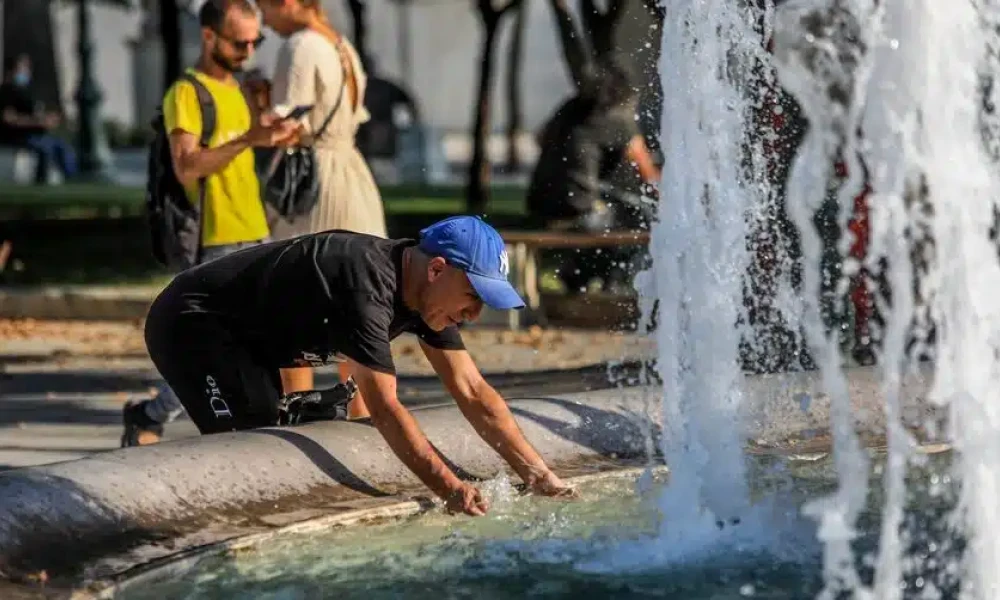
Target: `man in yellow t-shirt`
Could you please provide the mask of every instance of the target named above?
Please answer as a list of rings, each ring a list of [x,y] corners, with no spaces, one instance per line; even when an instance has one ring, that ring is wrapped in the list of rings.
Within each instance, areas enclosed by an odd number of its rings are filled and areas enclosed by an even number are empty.
[[[250,130],[251,120],[250,110],[236,81],[221,81],[194,69],[187,72],[207,89],[215,106],[215,126],[209,142],[210,150],[222,150],[227,143],[235,142],[232,149],[236,154],[225,164],[204,178],[205,195],[204,199],[201,243],[204,249],[258,242],[270,236],[261,198],[253,151],[250,145],[237,142]],[[164,98],[163,109],[165,127],[171,138],[171,148],[177,162],[175,146],[185,138],[201,139],[203,123],[198,97],[193,84],[183,78],[171,87]],[[188,196],[194,205],[198,204],[200,192],[199,180],[190,181],[182,178]]]
[[[202,6],[199,17],[202,30],[202,53],[196,67],[188,71],[211,95],[215,109],[215,125],[207,148],[201,148],[202,114],[195,87],[190,81],[180,80],[168,90],[163,103],[164,122],[169,139],[174,171],[193,201],[197,204],[202,178],[205,189],[202,231],[203,260],[215,258],[245,246],[260,243],[268,238],[269,232],[255,168],[253,146],[276,146],[294,135],[296,123],[270,119],[266,116],[256,123],[235,75],[252,55],[261,38],[259,20],[249,0],[211,0]]]
[[[170,87],[163,100],[164,125],[168,134],[174,172],[194,204],[198,204],[202,179],[205,186],[200,261],[207,262],[243,248],[269,241],[269,231],[255,167],[253,148],[286,145],[297,136],[297,121],[280,119],[268,114],[254,119],[234,73],[241,71],[261,40],[260,25],[254,6],[247,0],[207,0],[199,11],[202,39],[201,55],[195,68],[188,71],[211,95],[215,109],[215,126],[207,147],[201,147],[202,113],[196,90],[191,81],[181,80]],[[177,418],[183,409],[175,394],[166,386],[154,399],[138,403],[126,403],[124,414],[125,430],[121,442],[124,447],[154,442],[160,435],[156,430],[142,427],[152,417],[158,424]]]

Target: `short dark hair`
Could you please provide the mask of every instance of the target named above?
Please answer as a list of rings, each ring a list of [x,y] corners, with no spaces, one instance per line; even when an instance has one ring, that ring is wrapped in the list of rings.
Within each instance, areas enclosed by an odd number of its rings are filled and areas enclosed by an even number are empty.
[[[199,11],[199,23],[202,28],[208,28],[214,31],[218,31],[221,27],[229,10],[236,9],[246,14],[257,15],[252,3],[248,0],[206,0],[203,4]]]

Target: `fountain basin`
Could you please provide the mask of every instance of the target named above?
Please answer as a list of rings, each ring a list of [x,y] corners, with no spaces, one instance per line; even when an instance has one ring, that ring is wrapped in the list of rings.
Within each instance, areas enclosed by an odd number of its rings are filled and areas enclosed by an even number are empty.
[[[75,587],[116,578],[137,566],[209,544],[373,505],[389,505],[410,497],[426,504],[426,491],[388,449],[380,435],[366,423],[320,423],[297,427],[215,435],[105,453],[74,461],[0,473],[0,565],[9,577],[27,576],[45,570],[50,580]],[[617,469],[647,460],[646,406],[660,407],[659,388],[628,388],[547,398],[515,398],[509,402],[524,433],[562,476]],[[823,448],[829,405],[819,390],[818,374],[810,372],[746,378],[745,382],[744,419],[752,449],[759,452],[795,452]],[[505,463],[478,437],[453,405],[414,410],[414,415],[440,453],[463,475],[487,479],[505,471]],[[883,427],[877,376],[873,369],[848,370],[859,430],[876,445]],[[916,427],[935,410],[924,398],[927,377],[916,375],[904,387],[907,419]]]
[[[224,543],[130,573],[125,580],[101,590],[96,597],[129,600],[184,598],[191,600],[234,600],[244,598],[360,598],[378,600],[402,597],[433,600],[444,598],[662,598],[682,600],[740,600],[749,597],[789,600],[816,596],[822,584],[822,561],[815,523],[799,514],[802,506],[811,499],[831,493],[838,483],[831,456],[816,457],[751,457],[753,506],[740,524],[719,529],[709,522],[671,511],[662,501],[669,485],[666,468],[622,470],[575,478],[580,498],[573,502],[517,495],[504,478],[484,483],[483,488],[493,507],[484,518],[457,517],[402,504],[391,509],[353,513],[367,524],[346,530],[344,518],[319,519],[270,533]],[[943,514],[954,505],[954,487],[927,485],[948,470],[949,455],[926,456],[914,476],[907,531],[920,532],[912,547],[915,557],[956,540],[941,524]],[[957,545],[924,560],[920,572],[907,576],[904,600],[933,597],[934,590],[952,598],[958,581],[947,570],[961,555]],[[882,498],[873,493],[858,525],[858,547],[862,563],[876,555]],[[884,452],[871,451],[877,468],[883,466]]]

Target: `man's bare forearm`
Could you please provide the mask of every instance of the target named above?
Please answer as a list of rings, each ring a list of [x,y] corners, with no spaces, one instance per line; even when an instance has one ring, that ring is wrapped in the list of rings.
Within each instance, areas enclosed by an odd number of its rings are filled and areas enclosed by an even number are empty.
[[[33,116],[20,114],[12,110],[8,110],[3,113],[3,119],[4,123],[12,127],[27,128],[45,127],[45,123],[44,119]]]
[[[524,436],[506,403],[500,395],[493,387],[483,380],[476,387],[474,392],[476,397],[460,404],[460,408],[481,437],[503,457],[526,483],[532,484],[550,471],[541,456]]]
[[[416,474],[419,479],[440,497],[444,498],[453,490],[460,486],[461,482],[439,457],[411,415],[397,401],[395,406],[382,407],[387,403],[379,402],[369,403],[373,423],[397,457]]]
[[[200,179],[211,175],[220,171],[240,154],[251,147],[245,137],[240,137],[222,145],[212,148],[202,148],[183,154],[178,158],[175,167],[179,181],[185,185],[192,185]]]

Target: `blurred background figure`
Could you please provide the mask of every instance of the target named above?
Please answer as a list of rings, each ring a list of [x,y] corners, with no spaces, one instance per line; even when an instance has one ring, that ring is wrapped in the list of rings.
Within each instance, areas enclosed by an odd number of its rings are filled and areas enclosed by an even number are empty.
[[[364,104],[367,79],[358,53],[354,46],[331,25],[317,0],[260,0],[258,5],[262,13],[264,24],[286,39],[279,52],[271,97],[275,104],[290,107],[306,105],[312,107],[302,129],[300,143],[314,147],[318,167],[320,199],[310,213],[292,221],[277,216],[273,221],[272,235],[278,239],[337,228],[387,238],[386,224],[380,193],[366,161],[355,144],[358,127],[371,118]],[[285,390],[313,389],[311,368],[283,371]],[[369,416],[359,397],[351,406],[349,417],[354,418]],[[345,381],[350,375],[345,364],[341,364],[340,378]]]
[[[544,222],[547,228],[591,233],[648,227],[654,213],[652,205],[644,202],[639,194],[614,187],[611,177],[622,164],[632,164],[650,191],[659,183],[660,169],[656,166],[637,122],[639,107],[639,80],[631,65],[613,52],[597,54],[586,47],[563,0],[552,0],[563,50],[576,93],[561,105],[543,127],[538,142],[540,153],[527,190],[527,206],[530,214]],[[578,251],[564,255],[558,274],[569,294],[583,293],[592,279],[601,278],[604,291],[630,285],[630,269],[620,267],[631,262],[635,251],[629,249]]]
[[[278,55],[271,97],[275,105],[293,106],[310,105],[312,109],[302,131],[301,143],[313,146],[318,160],[320,180],[320,200],[310,215],[293,222],[279,221],[273,227],[273,234],[278,238],[331,229],[341,229],[386,237],[386,226],[380,193],[366,162],[357,147],[355,139],[359,125],[369,119],[369,113],[363,104],[367,79],[357,51],[328,21],[320,4],[315,0],[260,0],[259,5],[265,24],[286,39]]]
[[[41,184],[46,183],[50,168],[57,167],[65,179],[73,178],[77,172],[77,162],[73,147],[55,132],[62,120],[58,112],[49,109],[34,96],[32,88],[32,65],[29,57],[23,54],[5,57],[3,61],[3,82],[0,86],[0,145],[28,148],[36,154],[38,159],[34,182]]]

